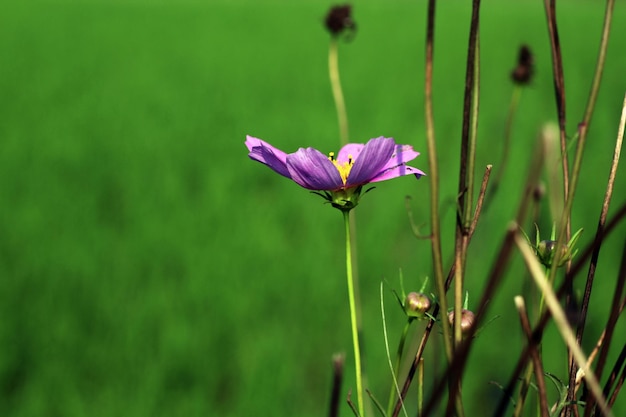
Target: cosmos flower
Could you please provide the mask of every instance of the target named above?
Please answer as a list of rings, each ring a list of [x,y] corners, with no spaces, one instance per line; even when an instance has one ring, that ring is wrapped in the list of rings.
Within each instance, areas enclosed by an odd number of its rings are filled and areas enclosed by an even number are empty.
[[[301,148],[294,153],[288,154],[255,137],[247,136],[246,145],[249,151],[249,157],[266,165],[278,173],[291,179],[299,185],[322,196],[339,209],[349,210],[357,205],[363,185],[412,174],[419,178],[425,174],[418,169],[405,164],[414,159],[420,154],[408,145],[399,145],[391,138],[380,137],[372,139],[365,144],[347,144],[337,154],[331,153],[328,156],[313,148]]]

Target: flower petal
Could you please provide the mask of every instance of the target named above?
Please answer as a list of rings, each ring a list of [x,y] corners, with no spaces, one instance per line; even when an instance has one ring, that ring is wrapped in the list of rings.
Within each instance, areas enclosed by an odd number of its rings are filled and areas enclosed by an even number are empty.
[[[413,147],[409,145],[396,145],[394,152],[392,156],[389,160],[384,169],[387,169],[395,167],[410,161],[416,158],[420,153],[413,150]]]
[[[305,188],[313,190],[336,190],[344,185],[338,170],[332,162],[327,157],[319,151],[313,148],[300,148],[297,152],[287,155],[286,163],[289,170],[290,176],[295,182]]]
[[[249,157],[266,165],[278,173],[288,178],[292,178],[286,164],[286,153],[274,147],[268,143],[260,139],[247,135],[245,144],[250,152]]]
[[[344,145],[338,153],[336,160],[338,163],[343,164],[349,161],[349,159],[356,160],[361,152],[365,145],[363,144],[355,144],[352,143]]]
[[[407,175],[414,174],[418,179],[422,176],[426,175],[424,172],[416,168],[402,164],[404,165],[394,167],[382,172],[374,178],[368,182],[378,182],[387,180]]]
[[[396,145],[392,138],[379,137],[370,140],[363,148],[356,159],[347,179],[346,187],[352,187],[364,184],[370,182],[370,180],[378,175],[388,163],[393,154]]]

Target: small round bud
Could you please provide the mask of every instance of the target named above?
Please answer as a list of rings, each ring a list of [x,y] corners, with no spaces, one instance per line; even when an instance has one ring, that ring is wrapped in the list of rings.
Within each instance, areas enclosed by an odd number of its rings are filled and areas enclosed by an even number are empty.
[[[404,306],[406,314],[410,317],[423,317],[425,313],[429,311],[431,307],[431,301],[429,297],[422,293],[412,292],[406,296]]]
[[[462,309],[461,324],[461,329],[463,334],[467,333],[471,328],[474,323],[475,314],[471,311],[466,309]],[[451,326],[454,326],[454,318],[455,314],[453,310],[448,313],[448,319]]]

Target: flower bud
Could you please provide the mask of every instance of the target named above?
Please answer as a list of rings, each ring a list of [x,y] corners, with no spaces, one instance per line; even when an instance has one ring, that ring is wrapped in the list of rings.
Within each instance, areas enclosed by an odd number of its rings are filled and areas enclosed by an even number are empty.
[[[472,327],[474,323],[475,314],[471,311],[466,309],[462,309],[461,324],[461,329],[463,334],[466,334]],[[454,326],[454,317],[455,315],[454,310],[448,313],[448,319],[451,326]]]
[[[537,246],[537,255],[541,264],[548,268],[552,267],[552,264],[554,259],[556,247],[557,242],[553,240],[541,240]],[[562,245],[559,263],[557,266],[560,267],[570,260],[572,256],[569,247],[566,245]]]
[[[423,317],[425,313],[429,311],[431,307],[431,301],[429,297],[422,293],[412,292],[406,296],[404,306],[406,314],[410,317]]]

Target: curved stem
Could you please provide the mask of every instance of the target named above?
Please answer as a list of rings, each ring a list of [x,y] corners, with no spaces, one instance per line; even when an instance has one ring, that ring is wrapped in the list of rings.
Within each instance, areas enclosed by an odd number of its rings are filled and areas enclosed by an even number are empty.
[[[352,271],[352,255],[350,233],[350,217],[348,211],[342,211],[344,220],[346,243],[346,266],[348,290],[351,324],[353,344],[355,365],[357,392],[358,410],[360,416],[364,416],[362,377],[361,364],[361,358],[359,340],[359,334],[357,322],[357,314],[354,285]]]

